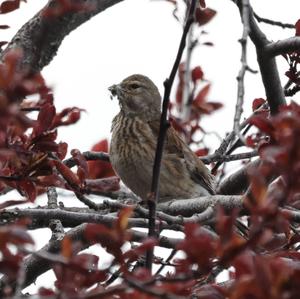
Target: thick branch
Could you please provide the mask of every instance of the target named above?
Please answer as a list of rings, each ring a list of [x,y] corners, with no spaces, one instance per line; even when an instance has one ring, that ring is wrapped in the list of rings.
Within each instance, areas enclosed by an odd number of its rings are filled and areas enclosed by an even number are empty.
[[[256,48],[257,55],[257,59],[261,73],[262,79],[264,86],[268,103],[270,108],[271,114],[276,114],[280,106],[286,103],[282,86],[280,80],[276,62],[274,57],[270,56],[265,50],[267,45],[271,43],[266,37],[264,33],[261,31],[256,22],[253,15],[252,9],[250,7],[249,20],[250,30],[249,35]],[[241,16],[243,12],[242,0],[233,1],[238,5]]]
[[[57,0],[50,0],[46,6],[30,20],[19,30],[3,53],[2,52],[1,59],[9,49],[18,47],[22,49],[24,54],[23,61],[23,66],[31,72],[41,71],[54,57],[62,41],[68,34],[79,26],[107,8],[123,0],[77,0],[75,4],[79,6],[81,5],[88,8],[81,11],[69,11],[60,16],[46,17],[43,16],[44,11],[48,8],[52,8],[58,5],[63,5]]]
[[[0,212],[1,217],[2,221],[6,220],[10,221],[17,218],[26,217],[32,219],[32,225],[40,227],[48,227],[50,220],[55,219],[60,220],[64,227],[74,227],[83,223],[100,223],[111,227],[118,218],[117,216],[108,214],[102,215],[95,213],[89,213],[68,211],[59,209],[33,208],[35,209],[13,209]],[[148,220],[143,218],[130,218],[128,224],[129,227],[148,227]]]
[[[284,40],[280,40],[276,42],[269,43],[265,48],[266,54],[272,57],[285,54],[291,52],[300,51],[300,38],[299,36],[295,36]]]
[[[248,170],[253,167],[258,167],[260,160],[258,159],[254,161],[249,163],[228,177],[223,180],[218,188],[217,192],[218,194],[227,195],[235,195],[244,193],[249,186],[248,174]]]
[[[166,213],[174,215],[190,216],[196,213],[200,213],[206,210],[209,206],[221,205],[225,211],[231,211],[235,208],[243,208],[243,196],[223,196],[217,195],[215,196],[208,196],[190,199],[175,200],[165,203],[158,205],[158,209]]]

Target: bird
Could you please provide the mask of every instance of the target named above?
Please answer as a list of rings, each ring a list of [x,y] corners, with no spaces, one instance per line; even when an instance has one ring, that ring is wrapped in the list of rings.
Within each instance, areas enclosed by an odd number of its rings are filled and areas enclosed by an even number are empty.
[[[112,85],[108,88],[111,94],[111,98],[117,97],[119,102],[120,112],[113,118],[111,129],[111,139],[109,152],[110,160],[113,168],[124,184],[134,193],[144,201],[149,198],[155,154],[160,125],[161,109],[161,96],[157,87],[152,80],[145,76],[140,74],[134,74],[124,79],[121,83]],[[166,135],[161,163],[159,189],[159,198],[158,202],[161,203],[175,199],[186,199],[215,194],[215,184],[214,177],[205,165],[189,147],[172,126],[168,126]]]

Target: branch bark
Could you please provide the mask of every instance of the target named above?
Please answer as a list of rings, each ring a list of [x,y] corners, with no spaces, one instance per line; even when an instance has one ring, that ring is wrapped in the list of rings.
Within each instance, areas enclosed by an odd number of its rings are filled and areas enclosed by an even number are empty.
[[[80,11],[69,11],[60,16],[44,17],[43,14],[46,9],[60,5],[60,0],[50,0],[47,5],[22,27],[16,34],[5,50],[1,54],[0,58],[2,59],[9,49],[16,48],[21,48],[23,51],[23,59],[21,67],[30,73],[41,71],[45,66],[51,62],[63,40],[69,33],[94,16],[108,8],[122,1],[123,0],[77,0],[75,5],[83,5],[90,8]]]
[[[256,48],[257,55],[257,59],[259,66],[266,94],[267,99],[270,109],[272,115],[277,113],[281,105],[286,104],[285,98],[278,71],[276,62],[274,57],[270,56],[266,49],[267,45],[271,44],[271,43],[260,29],[255,20],[253,14],[252,8],[250,6],[249,13],[249,20],[250,30],[249,35]],[[235,1],[240,11],[241,16],[243,12],[243,6],[241,0],[237,0]]]
[[[235,208],[243,209],[243,196],[224,196],[216,195],[214,196],[208,196],[190,199],[175,200],[165,203],[159,204],[158,209],[166,213],[173,215],[180,215],[188,217],[193,215],[196,213],[200,213],[206,210],[209,206],[221,205],[225,211],[231,211]]]
[[[296,51],[300,51],[300,38],[299,36],[295,36],[295,37],[288,38],[283,40],[280,40],[276,42],[269,43],[265,48],[266,54],[272,57],[285,54],[287,53]]]

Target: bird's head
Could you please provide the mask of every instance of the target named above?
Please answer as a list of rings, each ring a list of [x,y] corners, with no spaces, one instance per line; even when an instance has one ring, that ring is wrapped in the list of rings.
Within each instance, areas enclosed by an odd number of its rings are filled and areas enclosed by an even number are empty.
[[[161,104],[161,97],[157,87],[148,77],[139,74],[135,74],[130,76],[126,78],[119,84],[113,85],[108,88],[112,95],[118,98],[121,110],[125,115],[130,116],[136,116],[147,115],[160,114]]]

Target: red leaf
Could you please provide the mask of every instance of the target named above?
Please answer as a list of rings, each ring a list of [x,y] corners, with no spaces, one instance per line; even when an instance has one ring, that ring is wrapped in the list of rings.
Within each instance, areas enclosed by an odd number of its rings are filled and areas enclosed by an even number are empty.
[[[85,238],[90,241],[94,243],[100,243],[105,249],[106,247],[107,252],[112,254],[118,261],[122,261],[122,252],[121,248],[126,240],[124,237],[124,233],[105,226],[101,224],[89,224],[86,226],[85,233]]]
[[[296,31],[295,35],[298,36],[300,36],[300,19],[296,22],[295,27]]]
[[[18,182],[17,183],[18,188],[20,189],[21,193],[24,193],[25,195],[29,200],[29,201],[34,202],[35,198],[36,200],[37,193],[35,184],[31,181],[25,179]]]
[[[65,126],[76,123],[80,118],[81,113],[82,109],[80,109],[77,107],[70,107],[72,108],[67,108],[61,111],[60,113],[56,114],[54,120],[53,119],[52,129],[57,127],[60,126]]]
[[[176,104],[181,105],[183,97],[183,82],[179,82],[178,87],[177,85],[176,96]]]
[[[85,158],[78,149],[73,149],[72,151],[71,149],[71,154],[75,161],[78,166],[80,166],[83,171],[84,177],[87,177],[89,172],[88,170],[88,166],[87,162]]]
[[[19,8],[20,4],[20,0],[9,0],[2,2],[0,6],[0,13],[3,14],[8,13],[15,10]]]
[[[255,126],[263,132],[270,135],[273,133],[274,129],[270,120],[260,116],[261,115],[257,115],[250,118],[249,123]]]
[[[50,104],[51,103],[46,103],[46,104],[42,106],[38,116],[37,122],[37,126],[34,129],[35,136],[37,136],[41,134],[47,130],[50,129],[51,126],[54,118],[56,109],[55,109],[54,105]]]
[[[195,151],[195,154],[198,156],[203,156],[208,155],[209,149],[207,148],[201,148],[203,149],[199,149]]]
[[[203,8],[207,7],[206,6],[205,0],[199,0],[200,6]]]
[[[67,153],[68,145],[68,144],[64,142],[60,142],[58,145],[57,154],[58,158],[62,160],[63,159],[64,159]]]
[[[185,251],[185,252],[190,263],[198,264],[199,268],[201,268],[201,271],[207,271],[211,268],[212,264],[212,260],[216,253],[216,242],[211,235],[206,232],[205,230],[195,223],[189,223],[185,225],[185,230],[184,228],[185,235],[185,239],[177,245],[177,249]]]
[[[200,91],[195,98],[193,102],[193,105],[197,106],[201,104],[206,101],[206,97],[209,92],[210,88],[210,84],[206,84],[208,85],[204,86],[202,90],[200,90]]]
[[[39,176],[37,182],[38,186],[48,187],[50,186],[62,188],[66,188],[66,184],[64,180],[59,175],[53,174],[52,175],[44,176]]]
[[[202,80],[203,78],[204,73],[203,72],[200,66],[198,66],[193,69],[191,74],[193,82],[195,83],[198,80]]]
[[[134,207],[125,207],[119,212],[118,219],[115,224],[115,226],[117,230],[122,232],[126,230],[128,225],[128,221],[133,212]]]
[[[9,243],[17,245],[32,244],[34,244],[34,242],[30,235],[29,235],[23,227],[15,225],[8,225],[10,226],[5,226],[0,228],[0,232],[1,246],[6,243]]]
[[[219,109],[223,107],[223,104],[219,102],[207,102],[209,103],[205,103],[210,106],[210,112],[212,112]]]
[[[195,15],[197,23],[201,26],[205,25],[206,24],[211,21],[212,18],[216,15],[216,11],[212,9],[208,8],[202,9],[197,7]]]
[[[53,296],[53,297],[55,296],[55,292],[51,289],[46,289],[48,288],[41,287],[40,289],[39,287],[38,293],[40,296],[45,297],[50,296],[48,297]]]
[[[116,175],[110,163],[105,161],[88,161],[89,169],[89,177],[90,179],[103,178],[107,177],[116,176]],[[108,152],[108,143],[107,139],[103,139],[93,146],[91,150],[93,151],[100,152]]]
[[[257,98],[253,100],[252,105],[252,110],[254,111],[256,110],[266,102],[265,99],[261,98]]]
[[[70,186],[76,190],[77,189],[81,186],[81,183],[78,177],[73,171],[60,161],[56,160],[53,160],[53,162],[57,169]]]

